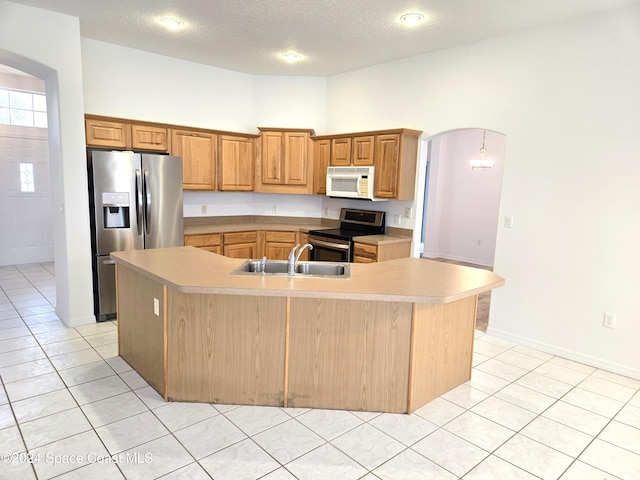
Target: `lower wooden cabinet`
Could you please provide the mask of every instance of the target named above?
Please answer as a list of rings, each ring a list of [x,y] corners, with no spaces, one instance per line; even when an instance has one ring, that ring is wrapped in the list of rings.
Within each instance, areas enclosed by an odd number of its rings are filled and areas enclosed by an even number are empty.
[[[185,235],[184,242],[185,246],[194,246],[215,253],[222,254],[222,234],[196,234],[194,235]]]
[[[296,244],[296,232],[290,231],[264,231],[265,238],[264,241],[264,255],[266,255],[269,260],[287,260],[291,250]]]
[[[223,234],[223,255],[233,258],[251,259],[258,257],[258,236],[256,231],[248,231],[246,232],[236,232]]]
[[[391,243],[386,243],[375,245],[354,242],[354,263],[372,263],[382,261],[409,257],[411,254],[411,242]]]

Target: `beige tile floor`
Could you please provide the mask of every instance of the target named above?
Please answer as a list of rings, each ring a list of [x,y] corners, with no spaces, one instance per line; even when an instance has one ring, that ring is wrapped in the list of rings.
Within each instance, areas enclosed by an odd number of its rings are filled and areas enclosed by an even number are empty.
[[[113,321],[68,329],[54,314],[55,295],[53,265],[47,264],[0,268],[0,479],[58,478],[63,479],[230,479],[307,480],[518,479],[640,479],[640,381],[509,343],[477,331],[472,380],[435,400],[410,415],[166,402],[117,355],[117,330]]]

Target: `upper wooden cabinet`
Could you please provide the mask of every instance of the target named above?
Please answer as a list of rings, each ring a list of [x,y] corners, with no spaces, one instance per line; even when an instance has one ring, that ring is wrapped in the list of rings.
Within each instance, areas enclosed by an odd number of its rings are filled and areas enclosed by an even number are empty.
[[[312,129],[292,129],[260,128],[259,152],[257,156],[256,179],[255,191],[274,193],[313,193],[313,158],[311,144]]]
[[[160,127],[148,125],[132,124],[131,127],[131,145],[134,150],[141,150],[165,152],[169,151],[169,142],[168,129],[164,127]]]
[[[357,136],[352,138],[352,165],[357,166],[369,166],[374,165],[374,142],[376,137],[372,135],[368,135],[364,136]]]
[[[182,157],[183,163],[183,188],[186,190],[217,190],[216,160],[217,156],[217,135],[198,131],[171,129],[171,154]]]
[[[323,139],[321,140],[314,141],[314,194],[326,194],[326,178],[327,168],[330,164],[331,150],[331,139]]]
[[[374,197],[402,200],[410,200],[414,198],[417,157],[418,136],[421,132],[410,130],[403,130],[375,135],[374,158],[375,175],[374,192]]]
[[[351,166],[351,138],[337,138],[335,139],[331,139],[331,157],[330,166]]]
[[[367,135],[365,136],[357,136],[334,138],[331,141],[331,166],[372,166],[374,162],[373,154],[374,150],[374,135]]]
[[[147,124],[148,123],[125,120],[85,116],[86,146],[95,147],[121,149],[131,149],[143,151],[169,152],[169,144],[168,128],[164,126]]]
[[[254,139],[239,136],[225,135],[219,135],[219,190],[224,191],[252,191],[254,188],[255,164]]]
[[[131,128],[129,123],[125,122],[112,121],[90,117],[85,117],[85,126],[86,142],[87,146],[112,148],[121,149],[126,149],[131,147]]]
[[[414,196],[418,138],[422,131],[406,129],[389,130],[321,136],[314,138],[316,169],[314,179],[314,193],[326,194],[326,162],[327,155],[331,166],[375,166],[374,195],[379,198],[401,200],[412,200]]]

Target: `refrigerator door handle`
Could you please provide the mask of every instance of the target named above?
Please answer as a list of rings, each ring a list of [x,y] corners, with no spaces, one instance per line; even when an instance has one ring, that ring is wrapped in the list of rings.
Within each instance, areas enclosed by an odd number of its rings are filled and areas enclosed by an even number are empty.
[[[139,169],[136,169],[135,173],[136,175],[136,192],[135,196],[136,200],[136,213],[137,223],[138,235],[142,235],[142,205],[143,199],[142,184],[141,173]]]
[[[105,265],[115,265],[115,261],[111,259],[106,259],[108,260],[104,260],[101,262]]]
[[[145,205],[145,230],[146,234],[150,234],[151,212],[151,194],[149,186],[149,171],[145,169],[144,174],[144,189],[146,198]]]

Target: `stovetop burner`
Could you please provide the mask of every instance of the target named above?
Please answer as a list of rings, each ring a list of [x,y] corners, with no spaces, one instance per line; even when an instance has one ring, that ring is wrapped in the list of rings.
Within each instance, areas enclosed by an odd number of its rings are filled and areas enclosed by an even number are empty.
[[[332,238],[346,240],[352,240],[353,237],[357,236],[381,234],[385,233],[385,212],[360,210],[342,208],[340,216],[340,228],[321,230],[314,230],[309,232],[310,234]]]

